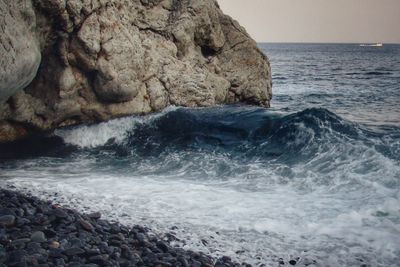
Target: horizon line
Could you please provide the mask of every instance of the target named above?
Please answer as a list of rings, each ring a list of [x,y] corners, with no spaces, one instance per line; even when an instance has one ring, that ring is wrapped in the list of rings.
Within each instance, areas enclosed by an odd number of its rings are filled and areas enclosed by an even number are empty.
[[[290,44],[374,44],[379,43],[391,45],[400,45],[400,43],[392,42],[335,42],[337,41],[330,42],[326,42],[322,41],[318,42],[308,41],[255,41],[258,43],[268,43],[277,44],[281,43]]]

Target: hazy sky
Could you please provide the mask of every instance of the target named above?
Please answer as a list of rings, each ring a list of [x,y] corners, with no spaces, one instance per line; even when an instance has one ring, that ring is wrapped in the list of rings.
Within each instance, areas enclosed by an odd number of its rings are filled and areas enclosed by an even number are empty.
[[[400,0],[218,0],[222,10],[240,22],[257,41],[278,42],[354,42],[363,43],[371,42],[400,43]]]

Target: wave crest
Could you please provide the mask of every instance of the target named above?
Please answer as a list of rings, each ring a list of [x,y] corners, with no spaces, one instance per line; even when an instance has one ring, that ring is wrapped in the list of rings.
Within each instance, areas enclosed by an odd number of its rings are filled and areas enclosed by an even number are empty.
[[[116,151],[124,156],[129,155],[139,156],[154,155],[180,150],[187,150],[196,151],[203,150],[235,154],[236,156],[257,157],[280,158],[284,160],[309,160],[319,153],[326,152],[341,145],[346,146],[375,146],[385,155],[391,157],[398,157],[396,147],[392,145],[391,139],[386,134],[369,131],[359,125],[343,119],[331,111],[321,108],[312,108],[288,115],[284,115],[257,108],[235,106],[200,109],[173,108],[158,114],[142,117],[130,117],[90,126],[81,126],[57,131],[56,135],[62,137],[65,143],[86,149],[102,149],[106,147],[108,151]],[[381,142],[384,137],[386,142]]]

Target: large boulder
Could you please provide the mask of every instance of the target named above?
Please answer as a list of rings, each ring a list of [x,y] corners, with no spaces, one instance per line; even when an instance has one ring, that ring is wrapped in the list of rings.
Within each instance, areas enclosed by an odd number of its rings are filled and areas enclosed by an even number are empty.
[[[20,0],[10,1],[4,0],[0,0],[0,90],[0,104],[4,103],[7,99],[13,95],[18,91],[26,87],[35,77],[39,67],[41,54],[40,53],[39,44],[34,33],[35,15],[30,1]]]
[[[11,141],[35,131],[42,131],[75,124],[96,122],[133,114],[143,114],[160,110],[169,105],[190,106],[210,106],[223,103],[244,102],[268,107],[272,95],[270,67],[267,57],[258,49],[256,44],[238,23],[222,13],[216,0],[24,0],[12,1],[0,0],[1,59],[0,64],[0,141]]]

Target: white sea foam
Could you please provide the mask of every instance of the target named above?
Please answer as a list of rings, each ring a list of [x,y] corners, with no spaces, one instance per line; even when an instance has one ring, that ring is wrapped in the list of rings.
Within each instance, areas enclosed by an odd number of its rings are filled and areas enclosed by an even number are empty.
[[[138,157],[132,156],[117,158],[111,156],[77,152],[74,156],[58,159],[44,157],[22,161],[17,168],[2,168],[0,186],[12,185],[21,190],[28,188],[35,195],[46,198],[58,192],[56,201],[81,209],[100,210],[109,218],[128,224],[146,224],[158,231],[165,232],[177,225],[176,235],[183,241],[176,243],[184,247],[207,252],[215,256],[228,255],[234,259],[255,264],[264,263],[275,266],[281,257],[286,261],[299,257],[300,265],[329,266],[358,266],[364,263],[373,266],[397,266],[400,259],[400,163],[377,150],[380,145],[399,145],[395,139],[371,139],[366,144],[362,131],[353,127],[353,139],[346,130],[338,131],[331,128],[332,122],[315,117],[316,110],[306,113],[306,120],[285,125],[288,129],[279,129],[287,138],[283,144],[295,162],[265,157],[263,148],[270,146],[270,137],[256,148],[261,150],[259,157],[243,158],[230,151],[221,151],[210,149],[172,149],[153,157]],[[125,118],[91,126],[84,126],[61,130],[57,132],[66,142],[81,147],[88,148],[105,145],[109,140],[124,144],[127,136],[140,123],[150,123],[167,112],[142,118]],[[345,127],[344,122],[335,119],[336,127]],[[326,113],[318,113],[322,117],[330,115]]]
[[[134,130],[136,125],[139,123],[149,123],[153,120],[158,118],[169,112],[176,110],[178,108],[174,106],[170,106],[161,112],[152,115],[133,117],[132,116],[113,120],[96,124],[83,126],[79,126],[68,129],[55,130],[55,135],[62,137],[65,142],[83,148],[91,148],[104,145],[111,140],[117,143],[123,142],[127,137],[130,131]]]
[[[127,134],[130,130],[134,129],[135,125],[141,119],[129,118],[123,118],[121,119],[117,119],[109,122],[105,122],[94,125],[82,126],[72,129],[55,130],[55,134],[63,138],[65,142],[74,145],[84,148],[91,148],[99,146],[104,145],[110,140],[112,139],[117,142],[121,142],[125,139]]]
[[[22,169],[2,172],[1,185],[13,185],[20,189],[27,188],[40,197],[58,192],[57,201],[83,209],[100,210],[110,218],[114,218],[128,224],[137,223],[146,224],[160,231],[167,231],[173,226],[179,226],[175,231],[179,238],[187,239],[185,243],[178,243],[184,247],[204,251],[216,256],[224,254],[240,260],[256,264],[260,262],[275,265],[278,258],[288,259],[299,257],[302,264],[317,262],[316,266],[352,266],[360,264],[360,259],[372,266],[396,266],[400,255],[400,194],[398,183],[393,189],[384,185],[396,181],[400,172],[399,166],[372,149],[357,144],[347,147],[347,155],[344,145],[335,146],[328,152],[337,155],[329,172],[321,171],[322,158],[328,154],[321,154],[306,164],[292,167],[293,177],[281,173],[285,166],[255,162],[247,166],[246,172],[240,171],[244,166],[223,155],[191,154],[196,160],[184,160],[190,155],[180,150],[157,163],[143,162],[142,169],[147,169],[147,175],[142,175],[141,171],[129,168],[121,173],[97,171],[93,162],[83,162],[79,159],[55,164],[45,159],[28,164]],[[215,165],[225,161],[233,165],[230,177],[220,179]],[[172,174],[162,171],[163,165],[174,160],[180,161],[187,166],[182,166]],[[359,173],[358,168],[370,160],[377,166],[367,173]],[[205,170],[205,176],[194,170],[196,165]],[[204,240],[209,244],[205,247]]]

